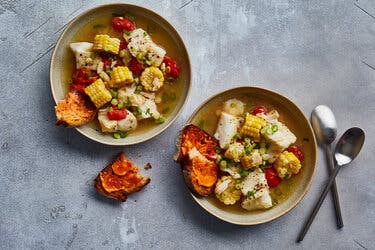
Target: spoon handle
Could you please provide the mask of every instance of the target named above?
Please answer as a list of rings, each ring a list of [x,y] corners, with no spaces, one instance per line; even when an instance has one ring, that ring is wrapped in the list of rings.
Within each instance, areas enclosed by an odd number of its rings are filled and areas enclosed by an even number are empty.
[[[342,217],[340,204],[339,199],[339,197],[337,189],[336,180],[334,180],[331,189],[331,191],[334,203],[335,211],[336,216],[337,226],[339,229],[343,227],[343,221]],[[328,145],[326,147],[326,157],[329,173],[331,175],[334,169],[333,157],[332,154],[331,147],[332,146]]]
[[[303,228],[303,229],[300,233],[299,238],[298,236],[297,242],[301,242],[304,238],[315,217],[321,206],[331,187],[341,167],[341,165],[337,165],[330,177],[326,185],[324,190],[321,195],[315,206]]]

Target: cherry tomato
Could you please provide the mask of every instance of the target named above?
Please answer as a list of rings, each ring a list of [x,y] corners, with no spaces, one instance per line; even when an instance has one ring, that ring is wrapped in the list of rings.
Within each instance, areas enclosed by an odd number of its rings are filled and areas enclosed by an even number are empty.
[[[261,106],[257,106],[252,112],[253,116],[254,115],[262,113],[265,114],[267,113],[267,109],[263,106],[259,105]]]
[[[113,120],[121,120],[126,118],[127,116],[127,111],[124,109],[118,109],[117,106],[112,106],[112,111],[107,112],[107,115],[108,119]]]
[[[88,68],[84,67],[75,70],[72,75],[72,80],[73,84],[85,84],[87,85],[93,82],[99,78],[98,74]]]
[[[102,59],[102,61],[104,65],[103,71],[104,70],[105,72],[108,68],[109,70],[112,63],[111,59],[107,58],[109,57],[103,56]]]
[[[287,151],[292,153],[302,162],[304,159],[304,155],[302,151],[299,147],[293,145],[293,146],[288,147],[287,150]]]
[[[124,31],[122,30],[131,31],[135,29],[135,27],[134,22],[131,20],[127,18],[123,17],[113,17],[112,20],[112,24],[113,28],[119,31]]]
[[[166,71],[166,77],[177,78],[178,78],[179,74],[179,70],[175,61],[171,58],[167,56],[165,56],[163,62],[165,63]]]
[[[141,74],[143,70],[142,64],[138,62],[136,58],[133,57],[129,63],[128,68],[129,66],[129,68],[132,72],[133,73],[136,75],[141,75]]]
[[[281,181],[280,177],[277,175],[277,171],[272,167],[268,167],[270,168],[265,168],[265,176],[268,184],[271,188],[275,187],[279,185]]]
[[[121,40],[120,43],[119,49],[120,51],[127,48],[127,44],[125,40]]]
[[[74,90],[75,90],[83,94],[85,94],[85,91],[84,91],[87,85],[80,83],[74,83],[71,85],[71,89]]]

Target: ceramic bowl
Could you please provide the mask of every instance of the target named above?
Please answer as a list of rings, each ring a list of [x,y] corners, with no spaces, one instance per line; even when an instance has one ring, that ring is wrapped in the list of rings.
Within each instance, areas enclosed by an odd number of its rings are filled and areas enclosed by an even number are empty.
[[[219,107],[222,102],[231,98],[249,98],[254,105],[262,104],[270,106],[278,111],[282,115],[280,117],[297,137],[297,144],[302,146],[304,153],[305,159],[303,163],[301,172],[293,178],[298,177],[298,182],[294,185],[294,189],[288,198],[277,205],[267,210],[247,211],[238,206],[236,209],[226,206],[218,201],[214,195],[210,197],[199,197],[191,193],[194,200],[203,208],[216,217],[227,222],[240,225],[255,225],[271,221],[285,214],[295,207],[303,198],[309,189],[313,179],[316,163],[316,141],[311,126],[300,109],[289,99],[275,92],[266,89],[255,87],[239,87],[227,90],[211,97],[198,107],[189,119],[187,123],[191,123],[201,127],[212,135],[216,129],[217,119],[214,111],[208,107]]]
[[[178,116],[182,110],[187,100],[191,84],[191,67],[188,52],[180,36],[170,23],[162,17],[154,12],[143,7],[127,4],[110,4],[95,7],[81,14],[72,20],[67,26],[60,37],[53,52],[50,67],[50,81],[53,97],[56,103],[60,100],[64,99],[68,89],[68,83],[69,79],[66,72],[66,57],[67,53],[72,53],[69,49],[69,44],[72,40],[77,32],[95,18],[108,14],[109,16],[113,13],[125,13],[134,15],[152,23],[154,29],[167,35],[171,38],[178,54],[176,60],[179,64],[181,73],[180,77],[182,81],[181,94],[175,107],[171,112],[164,123],[162,124],[140,132],[129,133],[128,137],[121,139],[115,139],[111,134],[107,134],[100,132],[99,124],[91,123],[75,128],[83,135],[97,142],[109,145],[128,145],[140,143],[150,139],[156,136],[169,127]]]

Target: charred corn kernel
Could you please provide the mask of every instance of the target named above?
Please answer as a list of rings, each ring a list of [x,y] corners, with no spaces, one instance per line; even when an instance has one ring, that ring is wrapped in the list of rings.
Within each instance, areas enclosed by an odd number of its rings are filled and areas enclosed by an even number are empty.
[[[163,86],[164,79],[163,74],[159,68],[151,66],[147,68],[142,72],[140,80],[141,80],[141,83],[146,91],[156,91]]]
[[[119,54],[120,40],[116,38],[112,38],[108,35],[103,34],[99,34],[95,36],[94,41],[93,50],[96,51],[102,51],[114,54]]]
[[[106,89],[104,82],[100,79],[99,79],[94,82],[85,88],[85,92],[90,98],[97,108],[101,107],[112,99],[112,96],[109,90]]]
[[[278,172],[278,176],[282,179],[286,179],[290,178],[293,174],[298,174],[301,168],[301,164],[299,160],[293,153],[287,151],[283,151],[279,156],[274,163],[274,166],[277,172]]]
[[[111,87],[118,87],[116,88],[123,87],[125,84],[129,84],[133,82],[134,81],[132,73],[128,68],[129,67],[122,66],[118,66],[114,68],[113,69],[110,74],[111,75],[111,79],[108,84]]]
[[[245,122],[242,128],[241,129],[241,134],[245,135],[246,136],[250,136],[253,140],[258,142],[260,139],[260,130],[266,125],[266,121],[262,118],[251,114],[248,114],[247,113]]]

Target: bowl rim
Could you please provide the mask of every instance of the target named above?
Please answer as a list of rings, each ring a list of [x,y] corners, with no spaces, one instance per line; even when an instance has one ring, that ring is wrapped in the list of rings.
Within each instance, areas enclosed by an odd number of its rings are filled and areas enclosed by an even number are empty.
[[[98,11],[103,8],[107,8],[119,6],[124,7],[138,8],[142,11],[151,13],[169,25],[172,32],[176,34],[177,38],[181,43],[181,47],[187,57],[187,63],[189,70],[188,74],[189,79],[187,88],[186,97],[181,106],[175,115],[169,122],[165,127],[159,130],[155,133],[147,137],[145,137],[135,141],[122,143],[112,143],[103,141],[95,137],[88,134],[79,127],[74,127],[76,131],[88,138],[92,140],[105,145],[116,146],[122,146],[133,145],[141,143],[149,140],[159,135],[172,125],[173,123],[181,113],[186,105],[189,98],[191,89],[192,81],[192,67],[190,58],[188,50],[180,34],[170,22],[159,14],[145,7],[133,4],[121,3],[112,3],[110,4],[102,4],[88,9],[78,15],[66,24],[66,26],[55,44],[53,52],[51,56],[49,75],[50,81],[50,85],[53,98],[56,104],[60,101],[56,96],[56,90],[53,83],[54,82],[52,77],[53,73],[53,67],[55,64],[56,59],[57,49],[61,44],[63,39],[66,35],[67,31],[73,27],[82,17],[92,12]]]
[[[261,91],[275,95],[279,98],[287,100],[292,106],[300,112],[308,126],[309,130],[308,131],[313,139],[313,143],[314,147],[313,171],[311,177],[306,186],[303,190],[302,194],[298,197],[294,203],[285,210],[278,213],[272,217],[255,222],[242,222],[234,221],[223,216],[213,213],[207,208],[202,204],[201,200],[206,198],[204,197],[199,197],[193,194],[185,185],[186,189],[190,194],[193,199],[205,210],[210,214],[218,218],[223,221],[233,224],[237,225],[246,226],[257,225],[269,222],[278,218],[286,214],[298,205],[305,196],[310,189],[312,183],[315,176],[317,159],[317,144],[314,132],[309,121],[304,114],[300,108],[289,98],[283,95],[269,89],[255,86],[242,85],[235,87],[223,90],[209,97],[202,103],[198,106],[187,120],[186,125],[191,123],[194,116],[209,102],[215,98],[227,92],[245,88],[254,90]]]

